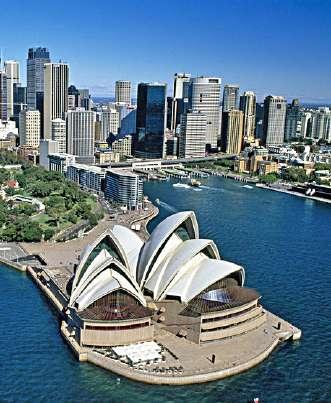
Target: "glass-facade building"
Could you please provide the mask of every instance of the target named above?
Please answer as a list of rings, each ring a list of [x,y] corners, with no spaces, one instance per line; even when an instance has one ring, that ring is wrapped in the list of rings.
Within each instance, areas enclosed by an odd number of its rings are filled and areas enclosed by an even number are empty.
[[[50,54],[47,48],[37,47],[39,48],[31,48],[28,50],[27,67],[27,105],[29,109],[37,109],[41,112],[39,107],[43,107],[43,103],[44,83],[44,63],[50,63]]]
[[[164,158],[166,117],[166,85],[157,83],[138,83],[137,109],[135,147],[135,155],[142,158]]]

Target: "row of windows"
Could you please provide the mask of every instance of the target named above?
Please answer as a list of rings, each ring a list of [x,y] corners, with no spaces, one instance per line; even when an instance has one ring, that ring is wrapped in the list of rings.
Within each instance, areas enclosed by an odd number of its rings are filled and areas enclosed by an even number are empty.
[[[123,326],[92,326],[88,325],[84,328],[87,330],[93,330],[112,331],[126,330],[140,328],[144,327],[149,326],[149,321],[146,321],[146,322],[129,325]]]

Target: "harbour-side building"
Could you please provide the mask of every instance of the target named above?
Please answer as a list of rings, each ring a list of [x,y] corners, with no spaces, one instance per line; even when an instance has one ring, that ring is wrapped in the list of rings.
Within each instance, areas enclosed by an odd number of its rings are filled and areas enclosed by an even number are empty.
[[[138,209],[142,207],[143,197],[143,183],[138,175],[126,170],[112,170],[110,169],[106,171],[104,190],[105,198],[115,201],[125,206],[129,209]]]
[[[180,338],[184,338],[192,343],[203,345],[227,338],[245,334],[258,328],[266,322],[266,314],[259,302],[260,296],[258,292],[244,286],[245,272],[241,266],[221,259],[218,249],[213,241],[199,238],[199,229],[194,212],[184,211],[168,217],[155,228],[147,241],[143,242],[132,230],[120,225],[115,225],[112,230],[107,230],[88,246],[81,256],[73,278],[69,305],[66,311],[67,330],[80,346],[111,346],[125,345],[153,339],[157,327],[158,331],[169,332]]]
[[[191,111],[191,110],[181,116],[180,126],[179,145],[179,158],[185,158],[204,157],[206,154],[206,140],[207,118],[204,114],[199,111]]]
[[[285,121],[287,104],[286,99],[280,96],[274,96],[270,95],[265,98],[264,102],[263,111],[263,125],[262,144],[267,146],[272,145],[279,145],[284,143],[284,139]]]

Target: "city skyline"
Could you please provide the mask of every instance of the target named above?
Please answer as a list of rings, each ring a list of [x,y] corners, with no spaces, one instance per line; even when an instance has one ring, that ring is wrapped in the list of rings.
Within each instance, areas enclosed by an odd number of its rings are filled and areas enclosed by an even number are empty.
[[[267,4],[237,1],[230,4],[223,2],[190,2],[172,7],[172,2],[156,4],[147,0],[140,2],[132,1],[124,14],[118,4],[110,5],[106,4],[90,13],[86,7],[77,8],[74,4],[69,4],[59,1],[57,9],[51,11],[38,1],[33,4],[13,5],[12,11],[16,16],[16,21],[23,35],[10,35],[9,20],[3,22],[3,34],[0,46],[4,60],[16,60],[20,63],[22,83],[26,83],[26,61],[28,48],[41,46],[49,48],[53,63],[61,60],[70,64],[71,83],[81,88],[90,88],[92,96],[114,96],[115,80],[131,80],[134,98],[138,82],[158,81],[168,83],[168,93],[172,93],[172,77],[175,72],[188,72],[195,76],[200,75],[222,77],[222,84],[238,84],[241,92],[248,89],[255,92],[259,102],[268,94],[283,95],[286,99],[299,98],[304,102],[319,103],[331,103],[331,95],[328,89],[331,83],[330,58],[325,52],[331,31],[327,18],[331,11],[331,5],[324,1],[278,2],[272,1]],[[29,21],[38,18],[38,30],[31,29]],[[107,22],[109,12],[120,17]],[[311,28],[309,32],[305,23],[309,18]],[[302,51],[309,48],[314,53]],[[140,24],[134,24],[139,16]],[[143,24],[144,19],[148,19],[148,24]]]

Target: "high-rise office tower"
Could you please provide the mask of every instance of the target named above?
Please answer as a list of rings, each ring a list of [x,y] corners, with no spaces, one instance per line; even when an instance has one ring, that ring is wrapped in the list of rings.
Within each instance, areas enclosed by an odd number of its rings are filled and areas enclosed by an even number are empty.
[[[312,136],[313,138],[326,140],[327,142],[331,142],[331,110],[327,107],[321,107],[313,114],[312,129]]]
[[[74,110],[79,107],[81,107],[80,94],[79,90],[73,85],[70,85],[68,89],[68,110]]]
[[[304,139],[305,138],[307,137],[310,138],[312,134],[312,113],[310,112],[303,112],[301,118],[301,135]]]
[[[4,66],[5,71],[7,79],[7,110],[8,118],[12,117],[14,114],[14,84],[20,83],[19,82],[19,63],[15,61],[11,60],[7,61],[5,61]]]
[[[175,133],[177,127],[180,123],[180,119],[182,114],[186,112],[188,108],[188,99],[189,89],[191,74],[185,73],[176,73],[174,76],[174,81],[173,96],[171,118],[171,123],[169,128]]]
[[[206,116],[207,120],[206,137],[206,144],[208,149],[216,149],[219,138],[220,112],[221,79],[214,77],[205,77],[201,76],[201,77],[192,78],[190,82],[189,91],[189,108],[196,111],[199,111]]]
[[[58,152],[61,153],[66,153],[67,149],[66,144],[66,121],[62,119],[58,118],[51,120],[51,130],[52,134],[51,138],[58,143]]]
[[[120,133],[121,135],[132,134],[136,133],[136,107],[131,105],[128,109],[128,113],[121,119],[120,129]]]
[[[91,108],[91,98],[89,93],[89,89],[78,89],[80,96],[80,107],[82,107],[86,110],[90,110]]]
[[[16,123],[16,127],[20,128],[19,127],[19,115],[21,110],[26,109],[26,87],[20,85],[22,84],[18,83],[15,83],[13,89],[13,93],[14,105],[13,109],[14,113],[13,114],[13,118]]]
[[[166,112],[167,117],[166,120],[166,128],[170,130],[171,130],[172,124],[172,115],[173,101],[173,97],[168,96],[166,100],[167,111]]]
[[[106,141],[110,134],[117,135],[119,130],[120,120],[119,113],[117,110],[113,109],[107,109],[109,110],[102,111],[101,114],[101,133],[100,140],[102,141]]]
[[[19,125],[20,145],[26,145],[34,147],[39,147],[40,139],[40,112],[37,110],[22,110],[19,114],[19,121],[20,121]]]
[[[240,105],[239,109],[243,112],[244,116],[243,130],[243,134],[244,140],[250,142],[254,141],[255,133],[256,106],[256,97],[254,93],[255,92],[247,91],[240,97]]]
[[[158,83],[138,83],[137,106],[136,124],[135,147],[135,155],[144,158],[163,158],[165,151],[165,139],[166,117],[166,85]]]
[[[223,107],[222,112],[227,112],[233,109],[237,109],[238,107],[239,93],[239,86],[235,85],[226,85],[224,86],[223,95],[223,101],[222,103]]]
[[[297,138],[295,137],[301,136],[301,127],[302,113],[300,109],[299,99],[293,99],[292,103],[289,105],[287,105],[285,124],[285,140],[288,141],[292,138]]]
[[[205,115],[199,111],[193,111],[189,110],[189,111],[181,116],[180,130],[179,143],[179,158],[203,157],[205,156],[206,146],[206,137],[207,119]]]
[[[115,102],[119,102],[127,104],[131,104],[131,83],[130,81],[122,80],[118,80],[115,84]]]
[[[224,125],[222,129],[222,151],[231,154],[238,154],[241,152],[243,143],[243,127],[244,115],[242,111],[234,109],[227,112],[224,112],[222,125]]]
[[[81,107],[74,111],[68,111],[67,116],[67,149],[69,154],[77,155],[76,161],[80,163],[93,164],[94,162],[94,152],[95,130],[96,114],[92,111],[86,111]]]
[[[47,139],[51,139],[51,121],[54,119],[59,118],[63,119],[68,109],[68,92],[69,70],[68,65],[63,63],[46,63],[44,66],[44,129],[43,138]]]
[[[283,144],[284,140],[284,133],[286,110],[287,102],[283,97],[279,96],[275,96],[269,95],[264,100],[264,104],[263,111],[264,109],[263,126],[263,134],[262,143],[265,145],[278,145]]]
[[[7,77],[5,71],[0,69],[0,119],[4,121],[8,121],[7,104]]]
[[[27,67],[27,107],[30,109],[38,109],[42,114],[43,105],[44,83],[44,63],[50,63],[50,56],[49,52],[47,48],[37,47],[39,48],[31,48],[28,50]]]

